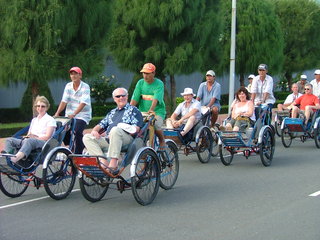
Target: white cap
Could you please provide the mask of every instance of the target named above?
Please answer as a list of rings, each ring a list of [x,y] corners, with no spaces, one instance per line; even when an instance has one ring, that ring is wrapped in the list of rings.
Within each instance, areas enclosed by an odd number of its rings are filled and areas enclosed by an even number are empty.
[[[196,95],[193,93],[193,89],[191,88],[185,88],[183,93],[181,93],[182,96],[192,94],[194,96]]]
[[[319,75],[320,75],[320,69],[316,69],[318,70],[315,70],[314,74]]]
[[[248,77],[248,79],[253,79],[255,76],[256,75],[250,74]]]
[[[302,79],[306,80],[307,78],[307,76],[306,75],[302,75],[301,74],[300,79]]]
[[[206,74],[206,75],[215,76],[215,72],[212,70],[208,70]]]

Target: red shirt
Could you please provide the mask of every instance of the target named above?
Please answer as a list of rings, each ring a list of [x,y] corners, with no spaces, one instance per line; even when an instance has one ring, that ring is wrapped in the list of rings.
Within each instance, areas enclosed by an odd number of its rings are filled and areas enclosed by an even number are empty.
[[[305,110],[305,107],[309,105],[314,106],[319,103],[319,101],[318,97],[312,94],[305,94],[303,95],[294,101],[296,104],[300,104],[300,108],[301,110]]]

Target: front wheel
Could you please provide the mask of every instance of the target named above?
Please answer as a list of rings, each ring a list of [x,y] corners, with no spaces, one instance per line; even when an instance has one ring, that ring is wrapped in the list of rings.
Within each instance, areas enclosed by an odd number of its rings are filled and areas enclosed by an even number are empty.
[[[56,200],[60,200],[65,198],[69,195],[72,190],[75,183],[76,175],[76,169],[72,163],[71,159],[68,157],[70,153],[67,149],[57,148],[53,153],[48,161],[47,168],[43,169],[43,174],[44,186],[47,193],[50,197]]]
[[[213,139],[212,134],[209,128],[205,127],[200,130],[199,138],[196,144],[196,151],[198,158],[201,163],[208,163],[211,157],[213,144]]]
[[[99,178],[90,178],[85,175],[86,174],[82,174],[82,176],[79,180],[79,184],[81,191],[82,195],[89,201],[92,202],[96,202],[102,199],[105,195],[108,189],[109,185],[109,177]]]
[[[314,129],[314,137],[315,143],[317,148],[320,148],[320,125],[318,122],[318,125],[316,129]]]
[[[221,162],[226,166],[230,165],[233,159],[234,153],[232,148],[225,147],[221,145],[219,145],[219,153]]]
[[[272,161],[275,149],[275,140],[274,136],[272,132],[269,128],[265,128],[263,132],[262,141],[259,146],[260,147],[259,151],[261,160],[263,165],[267,167],[268,166],[270,166]]]
[[[212,135],[213,139],[211,155],[212,157],[216,157],[219,153],[218,137],[217,133],[215,132],[213,132]]]
[[[167,152],[162,153],[160,154],[161,160],[161,166],[160,183],[160,187],[166,190],[171,189],[174,185],[178,177],[179,171],[179,161],[178,150],[173,142],[169,141],[167,143],[168,148]]]
[[[281,139],[284,147],[289,148],[292,142],[292,132],[291,134],[288,127],[283,127],[285,128],[281,130]]]
[[[135,175],[131,178],[132,190],[134,197],[139,204],[143,205],[147,205],[151,203],[155,198],[157,194],[159,189],[160,175],[160,166],[158,157],[153,151],[149,149],[145,149],[139,154],[137,162],[135,168]]]
[[[281,137],[281,123],[280,119],[277,119],[274,123],[275,133],[276,131],[277,136]]]
[[[13,198],[15,198],[21,196],[27,189],[29,185],[29,182],[27,181],[25,176],[13,175],[2,173],[0,173],[0,188],[3,193],[7,196]]]

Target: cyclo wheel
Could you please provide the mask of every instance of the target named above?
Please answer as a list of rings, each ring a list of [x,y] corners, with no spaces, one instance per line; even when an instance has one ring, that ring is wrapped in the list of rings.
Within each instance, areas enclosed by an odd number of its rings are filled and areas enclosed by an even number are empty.
[[[51,156],[48,162],[47,168],[43,169],[43,174],[44,186],[47,193],[50,197],[56,200],[60,200],[65,198],[69,195],[72,190],[75,183],[76,175],[77,171],[68,155],[71,153],[66,149],[62,148],[58,148]]]
[[[275,140],[274,136],[272,132],[273,131],[268,128],[265,128],[263,132],[262,141],[259,145],[259,151],[262,164],[267,167],[268,166],[270,166],[272,161],[275,149]]]
[[[225,147],[221,145],[219,145],[219,153],[221,162],[226,166],[230,165],[233,159],[234,153],[232,149],[230,149],[230,151]]]
[[[317,148],[320,148],[320,125],[319,122],[316,129],[314,129],[314,137],[315,143]]]
[[[278,118],[274,123],[275,132],[277,135],[277,136],[281,137],[281,122],[279,118],[280,117],[276,117]]]
[[[155,198],[158,192],[160,183],[160,166],[158,157],[153,151],[149,149],[145,149],[139,154],[135,169],[135,175],[131,179],[132,191],[135,199],[139,204],[143,205],[147,205],[151,203]]]
[[[175,184],[178,177],[179,171],[179,161],[178,150],[173,142],[169,141],[165,143],[167,144],[169,150],[166,152],[169,154],[162,153],[164,154],[160,154],[161,165],[160,182],[160,187],[166,190],[171,189]]]
[[[288,127],[283,127],[285,128],[281,130],[281,139],[284,147],[289,148],[292,142],[292,133],[290,133]]]
[[[212,136],[213,137],[212,146],[211,156],[214,157],[216,157],[219,153],[218,137],[216,132],[214,132]]]
[[[109,186],[109,183],[103,183],[109,180],[109,177],[99,178],[95,178],[93,179],[88,177],[84,174],[83,173],[81,178],[79,178],[79,184],[81,191],[82,195],[89,201],[92,202],[96,202],[101,200],[105,195],[108,190]]]
[[[196,144],[196,151],[198,158],[201,163],[208,163],[211,157],[213,144],[213,138],[210,129],[205,127],[206,128],[202,128],[200,132],[198,141]]]
[[[13,198],[15,198],[21,196],[27,189],[29,185],[29,183],[25,178],[27,177],[18,175],[13,175],[2,173],[0,173],[0,188],[3,193],[7,196]]]

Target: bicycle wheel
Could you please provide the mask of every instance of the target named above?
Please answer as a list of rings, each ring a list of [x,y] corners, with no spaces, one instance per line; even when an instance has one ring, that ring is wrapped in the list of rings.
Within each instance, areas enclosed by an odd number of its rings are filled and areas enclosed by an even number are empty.
[[[315,143],[317,148],[320,148],[320,125],[319,123],[316,129],[314,129],[314,137]]]
[[[27,189],[29,185],[29,183],[30,182],[26,181],[25,176],[13,175],[2,173],[0,175],[0,188],[3,193],[7,196],[13,198],[21,196]]]
[[[67,149],[62,148],[55,150],[48,162],[47,168],[43,169],[43,174],[44,186],[47,193],[50,197],[56,200],[60,200],[65,198],[69,195],[72,190],[75,183],[76,175],[76,169],[72,163],[71,159],[67,156],[71,153]]]
[[[292,133],[290,133],[288,127],[283,127],[285,128],[281,130],[281,139],[284,147],[289,148],[292,142]]]
[[[263,165],[267,167],[268,166],[270,166],[272,161],[275,149],[275,141],[274,136],[272,132],[269,128],[265,128],[263,132],[262,141],[259,145],[259,151],[261,160]]]
[[[221,162],[226,166],[230,165],[233,159],[234,153],[231,148],[229,150],[225,147],[221,145],[219,145],[219,153]]]
[[[102,199],[105,195],[108,190],[109,186],[109,177],[99,178],[92,179],[83,174],[82,173],[82,177],[79,180],[79,184],[81,191],[82,195],[89,201],[92,202],[96,202]]]
[[[132,190],[134,197],[139,204],[144,205],[148,205],[153,201],[157,194],[159,189],[160,175],[160,167],[159,160],[157,156],[153,151],[149,149],[145,149],[139,154],[135,169],[135,176],[131,177]]]
[[[274,122],[274,125],[275,131],[277,135],[277,136],[281,137],[281,122],[279,118],[278,120]]]
[[[213,136],[212,147],[211,156],[214,157],[216,157],[219,153],[218,137],[216,132],[214,132],[212,138]]]
[[[169,150],[167,150],[167,154],[164,153],[160,154],[161,166],[160,183],[160,187],[166,190],[171,189],[174,185],[178,177],[179,171],[179,161],[178,150],[175,145],[174,143],[169,141],[167,144]]]
[[[202,128],[200,132],[198,141],[196,144],[196,151],[198,158],[201,163],[208,163],[211,157],[213,144],[213,139],[211,131],[207,128]]]

